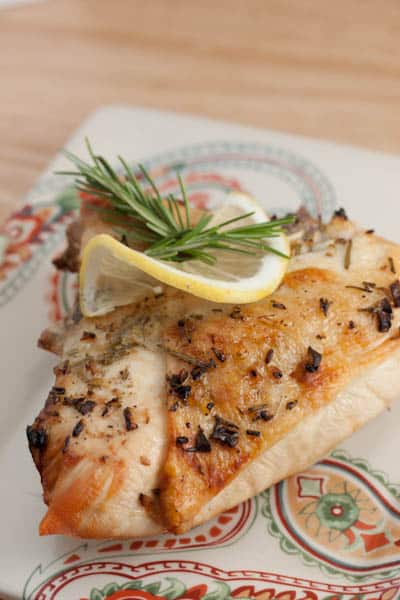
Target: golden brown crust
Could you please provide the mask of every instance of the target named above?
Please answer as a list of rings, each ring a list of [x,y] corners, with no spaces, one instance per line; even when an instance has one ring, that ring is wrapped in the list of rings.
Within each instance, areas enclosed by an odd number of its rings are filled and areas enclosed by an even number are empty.
[[[372,314],[358,310],[368,302],[377,302],[386,297],[386,291],[378,290],[365,293],[346,287],[346,280],[332,271],[312,267],[289,273],[278,291],[270,298],[256,304],[235,308],[229,313],[211,313],[198,320],[183,320],[170,326],[167,335],[167,346],[174,351],[197,359],[205,368],[193,368],[173,356],[168,359],[169,450],[164,470],[165,478],[161,496],[161,506],[168,528],[180,533],[189,527],[200,508],[232,480],[245,465],[285,436],[302,419],[330,402],[366,365],[370,367],[383,359],[400,344],[400,338],[384,341]],[[202,447],[196,449],[200,431],[203,442]]]

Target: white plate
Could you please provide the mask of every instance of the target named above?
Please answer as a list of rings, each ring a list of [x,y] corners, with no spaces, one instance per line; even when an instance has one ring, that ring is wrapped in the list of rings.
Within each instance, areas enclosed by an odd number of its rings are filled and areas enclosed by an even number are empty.
[[[67,180],[52,175],[52,170],[66,166],[66,160],[58,155],[26,200],[27,206],[9,219],[0,236],[0,286],[2,413],[0,428],[1,501],[0,597],[29,600],[120,599],[150,600],[155,598],[205,600],[225,600],[235,598],[323,600],[331,597],[394,600],[400,586],[400,403],[347,441],[326,460],[184,536],[121,542],[86,542],[60,537],[39,538],[37,528],[44,511],[39,480],[28,451],[24,430],[42,406],[52,382],[53,358],[36,348],[36,339],[50,319],[59,318],[71,303],[74,292],[74,277],[54,272],[50,261],[63,243],[65,225],[74,217],[70,210],[76,200]],[[76,153],[83,153],[83,137],[88,135],[96,150],[113,160],[118,152],[133,162],[143,161],[163,190],[176,188],[175,172],[181,170],[194,204],[213,206],[223,201],[227,191],[234,188],[246,189],[263,201],[270,212],[292,210],[301,203],[328,216],[336,206],[344,206],[353,218],[393,239],[399,239],[400,159],[311,140],[168,113],[111,106],[95,113],[77,132],[67,146]],[[331,494],[335,494],[335,510],[330,512]]]

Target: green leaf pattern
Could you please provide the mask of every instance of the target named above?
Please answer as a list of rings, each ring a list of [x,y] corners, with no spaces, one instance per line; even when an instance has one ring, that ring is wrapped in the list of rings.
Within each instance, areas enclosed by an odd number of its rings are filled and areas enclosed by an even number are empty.
[[[179,598],[184,597],[187,590],[186,586],[183,582],[176,578],[171,577],[167,577],[162,581],[158,581],[143,585],[143,582],[139,580],[122,584],[118,584],[114,582],[108,584],[101,589],[93,588],[90,595],[90,600],[105,600],[110,597],[113,593],[123,590],[138,590],[146,592],[152,595],[160,596],[168,600],[175,600]],[[215,589],[205,594],[201,600],[231,600],[231,589],[229,585],[223,582],[215,582]],[[239,598],[234,600],[240,600]]]

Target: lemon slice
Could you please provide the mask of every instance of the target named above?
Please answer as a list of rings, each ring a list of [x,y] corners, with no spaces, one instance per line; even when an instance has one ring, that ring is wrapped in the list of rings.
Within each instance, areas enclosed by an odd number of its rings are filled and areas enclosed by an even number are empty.
[[[214,254],[218,259],[215,265],[209,265],[197,260],[180,263],[155,259],[128,247],[107,234],[100,234],[89,240],[83,252],[80,274],[80,303],[83,314],[90,317],[103,315],[117,307],[135,302],[150,294],[161,294],[165,285],[169,285],[207,300],[219,303],[247,303],[256,301],[272,293],[282,280],[287,267],[288,260],[271,252],[261,252],[251,255],[215,250]],[[223,207],[216,211],[209,227],[241,215],[253,212],[251,216],[241,222],[242,226],[268,221],[268,217],[258,203],[248,195],[240,193],[231,193]],[[289,256],[290,250],[289,243],[285,235],[283,234],[268,240],[269,245],[274,249]]]

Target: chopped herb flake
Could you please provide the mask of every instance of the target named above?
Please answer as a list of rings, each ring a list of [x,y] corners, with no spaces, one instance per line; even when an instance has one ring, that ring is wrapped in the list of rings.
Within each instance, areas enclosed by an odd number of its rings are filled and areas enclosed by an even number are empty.
[[[308,360],[305,365],[305,370],[310,373],[314,373],[318,370],[321,363],[322,357],[322,355],[317,351],[310,346],[309,346],[307,351],[308,353]]]
[[[270,349],[269,349],[266,355],[265,359],[265,363],[268,364],[271,362],[274,354],[274,350],[272,348]]]
[[[188,443],[189,440],[188,437],[184,436],[180,436],[176,437],[176,443],[179,447],[180,446],[184,444]]]
[[[400,281],[396,279],[390,286],[390,292],[392,297],[393,303],[396,308],[400,307]]]
[[[112,398],[112,399],[106,402],[105,403],[102,413],[102,417],[106,416],[112,408],[120,408],[121,404],[119,400],[116,398]],[[87,413],[83,413],[81,414],[85,414]]]
[[[216,358],[221,362],[225,362],[226,358],[226,357],[225,353],[220,350],[214,347],[212,347],[212,350]]]
[[[253,437],[260,437],[261,433],[261,432],[257,430],[253,430],[247,429],[246,432],[247,435]]]
[[[186,402],[189,397],[192,389],[190,385],[183,385],[173,388],[173,393],[181,400]]]
[[[80,341],[86,341],[93,340],[96,338],[96,334],[93,332],[87,331],[83,331]]]
[[[79,420],[74,427],[72,432],[72,436],[74,437],[78,437],[83,430],[84,428],[84,424],[83,420]]]
[[[272,301],[271,303],[273,307],[282,310],[286,310],[286,306],[283,303],[275,301]]]
[[[267,422],[273,419],[273,415],[269,413],[268,409],[266,404],[262,404],[260,405],[253,406],[249,408],[248,409],[248,413],[252,416],[252,420],[255,421],[262,420]]]
[[[204,362],[204,364],[194,367],[191,372],[191,377],[192,375],[193,380],[198,380],[208,369],[217,367],[216,366],[216,362],[212,359],[211,358],[208,362]]]
[[[337,217],[347,221],[348,219],[348,217],[344,208],[342,207],[334,211],[334,217]]]
[[[85,415],[89,413],[93,410],[97,403],[91,400],[85,400],[85,398],[79,398],[71,401],[74,407],[80,414]]]
[[[386,332],[390,330],[392,322],[392,308],[387,298],[384,298],[380,303],[376,311],[378,331],[381,332]]]
[[[26,432],[28,440],[30,447],[43,451],[47,446],[48,440],[48,436],[44,428],[40,427],[36,428],[33,426],[27,426]]]
[[[239,440],[239,427],[233,423],[230,422],[216,415],[214,428],[211,435],[211,438],[218,441],[223,445],[226,445],[232,448],[238,444]]]
[[[372,282],[363,281],[361,286],[353,285],[346,285],[345,287],[349,289],[353,289],[368,293],[372,293],[376,287],[376,284]]]
[[[211,450],[211,445],[204,432],[200,425],[198,431],[195,438],[195,446],[185,449],[186,452],[190,452],[209,453]]]
[[[276,379],[280,379],[283,377],[283,373],[282,372],[279,368],[275,367],[274,367],[271,372],[272,376]]]
[[[332,302],[327,299],[328,298],[322,298],[322,296],[319,300],[320,308],[324,315],[325,317],[326,315],[327,317],[329,308],[332,303]]]
[[[123,411],[124,420],[125,422],[125,426],[127,431],[131,431],[136,429],[139,427],[138,426],[133,420],[132,412],[130,407],[125,407]]]
[[[298,401],[296,400],[294,401],[289,401],[286,405],[286,409],[288,410],[292,410],[298,403]]]
[[[52,389],[53,392],[58,395],[62,395],[65,394],[65,390],[66,391],[64,387],[57,386],[53,386]]]
[[[62,450],[63,455],[67,450],[70,442],[70,435],[66,436]]]
[[[241,307],[239,306],[235,306],[230,314],[230,316],[232,319],[239,320],[244,320],[244,317],[241,312]]]
[[[352,244],[352,239],[349,239],[347,242],[345,253],[344,262],[344,267],[347,271],[349,269],[351,264]]]

